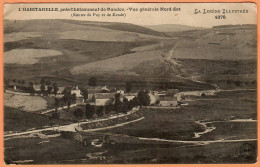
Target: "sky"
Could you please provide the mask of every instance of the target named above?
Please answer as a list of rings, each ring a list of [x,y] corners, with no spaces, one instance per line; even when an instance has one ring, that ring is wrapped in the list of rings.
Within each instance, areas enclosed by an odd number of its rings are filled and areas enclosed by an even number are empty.
[[[115,22],[119,22],[130,23],[140,25],[149,25],[172,24],[179,24],[200,27],[210,27],[218,25],[235,24],[257,24],[257,6],[253,3],[69,3],[71,4],[65,3],[41,4],[37,4],[5,4],[4,9],[4,19],[15,20],[42,19],[70,19],[90,21]],[[74,8],[79,8],[123,8],[126,10],[122,12],[112,12],[104,11],[94,12],[95,13],[100,15],[99,17],[93,15],[93,12],[73,12],[72,11],[64,12],[60,12],[60,9],[65,8]],[[19,11],[17,10],[20,8],[58,8],[59,12]],[[180,11],[154,11],[140,12],[140,8],[156,8],[180,8]],[[232,10],[248,10],[248,13],[232,13],[226,14],[223,19],[223,9]],[[203,14],[204,9],[212,11],[213,10],[220,10],[222,13],[213,13]],[[122,13],[126,16],[116,16],[110,17],[106,16],[109,13],[114,13],[118,14]],[[76,17],[72,17],[73,13],[84,14],[85,16]],[[139,11],[130,11],[129,8],[137,8]],[[201,10],[201,13],[195,14],[195,10],[197,11]],[[217,19],[215,17],[220,15],[221,18]],[[106,14],[103,18],[100,14]],[[88,13],[92,16],[86,16]]]

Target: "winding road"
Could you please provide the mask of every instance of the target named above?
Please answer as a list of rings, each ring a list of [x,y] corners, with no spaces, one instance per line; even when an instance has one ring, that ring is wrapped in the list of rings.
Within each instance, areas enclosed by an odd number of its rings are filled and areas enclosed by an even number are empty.
[[[107,118],[92,120],[78,123],[74,123],[67,125],[58,126],[54,126],[49,128],[40,129],[36,130],[22,132],[9,134],[5,134],[4,137],[4,138],[16,136],[29,134],[34,133],[38,133],[43,131],[52,130],[65,131],[76,132],[76,130],[75,128],[81,125],[86,124],[105,121],[108,120],[110,120],[126,116],[134,113],[138,111],[139,109],[139,107],[136,107],[132,109],[132,110],[125,114],[122,114],[111,116]],[[124,125],[127,124],[141,120],[141,118],[139,118],[139,119],[123,123],[112,126],[109,128],[119,127]],[[97,128],[93,129],[89,129],[89,131],[94,131],[103,130],[103,128]],[[108,129],[109,127],[103,127]],[[143,117],[142,118],[143,120]]]

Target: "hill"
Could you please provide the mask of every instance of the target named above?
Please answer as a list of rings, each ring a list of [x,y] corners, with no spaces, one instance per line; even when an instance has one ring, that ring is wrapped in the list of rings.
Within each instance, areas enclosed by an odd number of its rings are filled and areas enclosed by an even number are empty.
[[[128,23],[105,22],[83,21],[71,20],[51,19],[53,20],[47,19],[41,19],[37,20],[4,20],[4,32],[6,33],[19,32],[43,32],[48,33],[59,32],[77,30],[87,30],[92,27],[97,28],[102,28],[121,31],[132,32],[151,35],[160,36],[164,37],[167,36],[166,34],[152,30],[151,29],[136,25]],[[27,26],[30,25],[32,26]]]
[[[218,26],[208,29],[169,32],[163,33],[140,26],[126,23],[94,22],[66,20],[37,20],[15,21],[5,20],[4,25],[4,44],[5,76],[11,79],[21,79],[38,81],[43,76],[50,78],[54,81],[64,84],[74,84],[78,82],[84,85],[90,77],[94,76],[98,78],[100,84],[112,85],[115,84],[124,87],[125,82],[131,80],[140,81],[140,77],[148,83],[156,83],[153,85],[161,85],[157,82],[169,82],[174,83],[178,82],[187,84],[189,77],[194,84],[194,79],[214,82],[221,78],[221,82],[250,79],[250,83],[254,83],[256,68],[249,70],[246,66],[247,63],[254,65],[256,61],[257,46],[256,33],[256,25],[228,25]],[[66,82],[73,79],[74,83]],[[229,70],[229,66],[235,66]]]
[[[144,27],[160,32],[172,32],[181,31],[196,30],[200,30],[205,29],[207,28],[200,27],[196,27],[184,25],[176,24],[162,24],[160,25],[148,25],[144,26]]]

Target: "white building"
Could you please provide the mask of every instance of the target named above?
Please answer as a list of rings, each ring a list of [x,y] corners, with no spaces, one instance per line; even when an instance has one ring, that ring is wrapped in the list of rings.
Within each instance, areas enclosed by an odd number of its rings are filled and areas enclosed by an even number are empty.
[[[115,94],[113,93],[92,93],[94,94],[89,94],[88,97],[88,99],[93,105],[98,106],[104,106],[109,105],[109,104],[114,102]]]
[[[159,100],[159,106],[169,107],[173,106],[177,106],[178,104],[178,102],[176,98],[172,97],[160,97]]]
[[[117,94],[118,93],[122,95],[124,95],[124,90],[117,90]]]
[[[79,87],[77,86],[71,90],[71,94],[76,94],[76,97],[79,98],[84,97],[81,95],[81,91],[77,88]]]

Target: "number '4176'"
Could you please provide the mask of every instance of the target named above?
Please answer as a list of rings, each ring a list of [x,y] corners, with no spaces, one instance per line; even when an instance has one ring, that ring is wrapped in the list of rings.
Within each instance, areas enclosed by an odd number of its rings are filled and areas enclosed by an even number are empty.
[[[216,14],[215,19],[226,19],[226,16],[224,15],[217,15]]]

